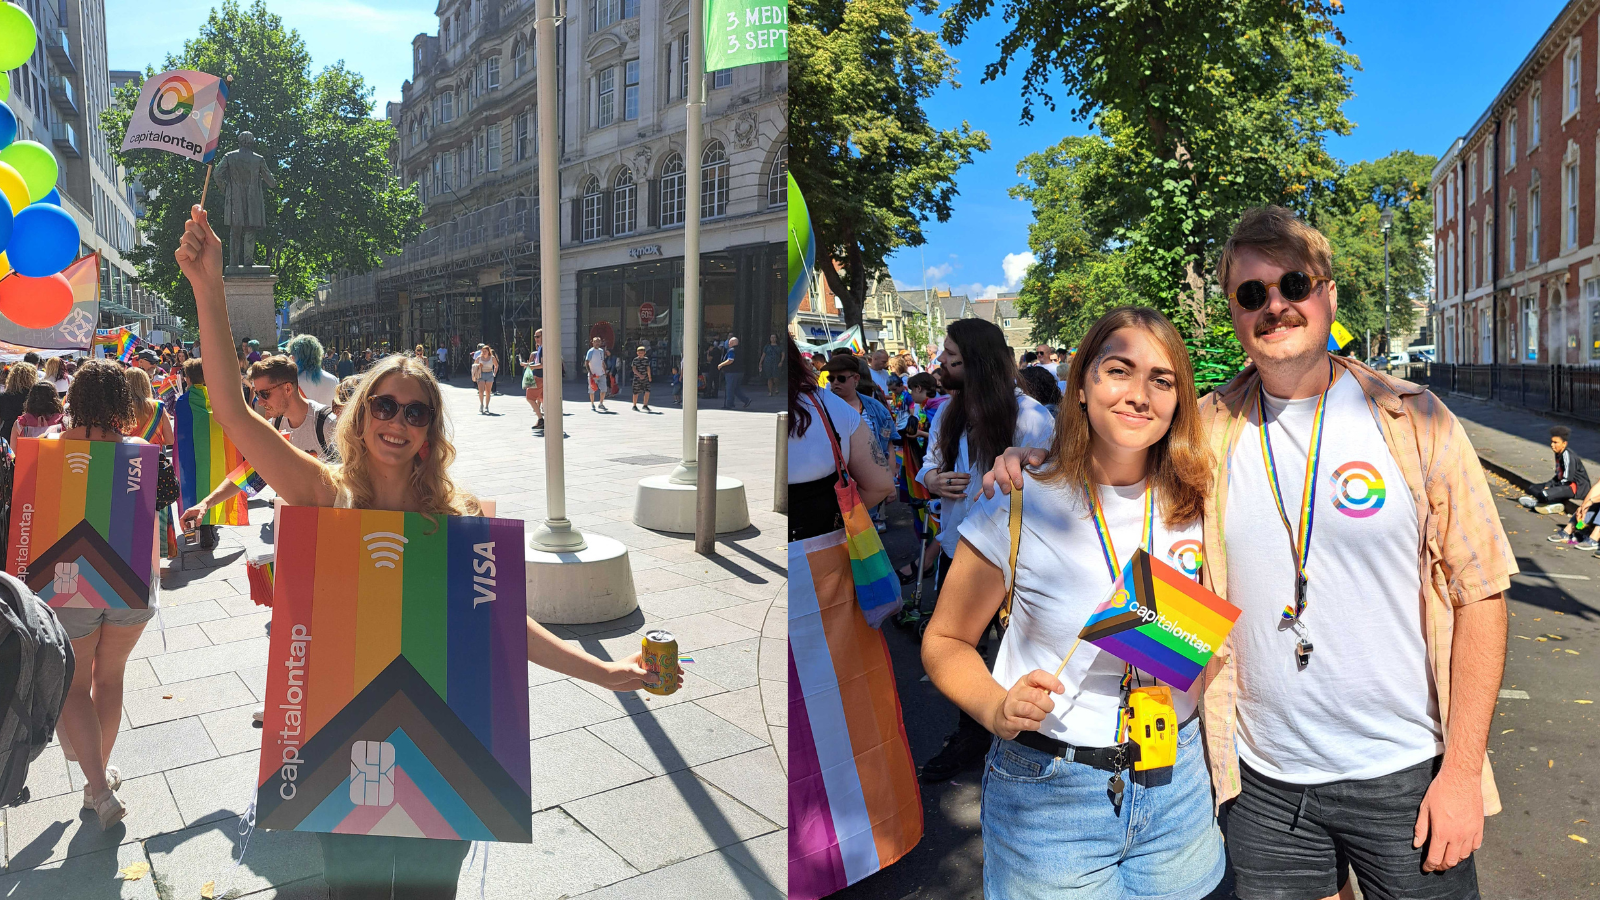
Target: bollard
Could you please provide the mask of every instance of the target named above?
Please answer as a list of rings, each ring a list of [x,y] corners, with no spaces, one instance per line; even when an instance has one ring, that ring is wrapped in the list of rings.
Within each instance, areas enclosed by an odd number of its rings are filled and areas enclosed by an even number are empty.
[[[697,465],[697,501],[695,535],[695,552],[704,555],[715,555],[717,487],[717,434],[700,434],[698,443]]]
[[[787,411],[777,413],[777,431],[775,455],[774,494],[774,511],[781,514],[787,514],[788,501],[787,488],[787,434],[789,415]]]

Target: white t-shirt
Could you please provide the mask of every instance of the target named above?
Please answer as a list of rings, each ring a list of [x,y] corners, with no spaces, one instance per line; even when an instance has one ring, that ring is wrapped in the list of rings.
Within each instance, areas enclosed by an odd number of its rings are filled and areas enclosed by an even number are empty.
[[[1021,677],[1036,669],[1054,672],[1094,609],[1104,601],[1115,580],[1109,573],[1094,524],[1080,486],[1062,484],[1046,485],[1025,474],[1022,531],[1018,557],[1018,577],[1010,624],[1000,646],[993,671],[994,679],[1008,691]],[[1085,642],[1076,648],[1062,677],[1066,692],[1052,697],[1056,706],[1041,725],[1042,734],[1077,746],[1100,747],[1114,745],[1124,662]],[[960,527],[960,537],[1009,577],[1011,496],[998,494],[975,504]],[[1128,487],[1099,486],[1101,503],[1119,564],[1125,563],[1140,546],[1144,516],[1144,481]],[[1184,559],[1196,559],[1202,532],[1200,519],[1174,531],[1163,524],[1157,501],[1152,555],[1183,571]],[[1174,711],[1180,723],[1193,714],[1200,689],[1198,680],[1186,693],[1173,688]],[[1138,670],[1135,686],[1157,684],[1156,678]],[[1197,564],[1190,577],[1199,577]]]
[[[594,375],[605,375],[605,352],[602,348],[596,347],[592,347],[585,353],[585,359],[589,372]]]
[[[869,367],[869,371],[873,380],[881,390],[887,394],[888,388],[888,379],[891,373],[887,370],[881,370],[873,369]]]
[[[941,498],[939,540],[942,551],[946,556],[953,557],[959,541],[958,527],[976,499],[982,496],[981,483],[983,474],[969,456],[967,435],[963,435],[959,443],[959,454],[952,472],[970,474],[966,497],[954,499]],[[1015,396],[1019,406],[1012,447],[1047,448],[1053,440],[1054,419],[1043,405],[1017,390]],[[917,474],[917,480],[926,486],[930,475],[942,468],[943,462],[940,446],[941,425],[949,418],[940,414],[932,420],[924,462]],[[958,401],[952,400],[940,406],[941,411],[950,403]]]
[[[1280,615],[1294,601],[1295,569],[1293,552],[1270,488],[1257,423],[1247,420],[1231,455],[1224,535],[1228,557],[1228,599],[1243,610],[1231,635],[1238,664],[1238,754],[1247,765],[1269,777],[1299,785],[1379,777],[1433,758],[1443,751],[1436,692],[1425,649],[1418,553],[1420,531],[1415,504],[1356,379],[1344,374],[1329,392],[1317,481],[1304,622],[1314,649],[1308,666],[1300,671],[1294,653],[1297,637]],[[1268,432],[1286,510],[1297,531],[1317,397],[1288,401],[1266,396]]]
[[[803,396],[800,402],[805,410],[811,414],[811,424],[802,437],[790,436],[788,440],[788,478],[790,485],[817,480],[836,471],[835,462],[827,431],[819,421],[815,407]],[[821,399],[837,434],[844,463],[848,466],[850,459],[850,439],[862,423],[862,415],[827,389],[818,389],[808,396]]]
[[[437,357],[440,362],[445,361],[449,352],[445,346],[440,346],[436,352]]]
[[[298,427],[292,427],[289,423],[287,416],[274,419],[273,424],[275,428],[289,433],[289,442],[297,448],[321,458],[325,455],[317,439],[316,422],[319,411],[329,407],[314,400],[308,400],[308,411],[305,418]],[[327,416],[323,429],[323,437],[327,447],[331,449],[335,446],[335,428],[338,417],[330,411]]]
[[[331,407],[336,399],[336,393],[339,379],[323,370],[321,378],[314,382],[304,373],[299,373],[297,377],[299,387],[308,399],[322,405]]]

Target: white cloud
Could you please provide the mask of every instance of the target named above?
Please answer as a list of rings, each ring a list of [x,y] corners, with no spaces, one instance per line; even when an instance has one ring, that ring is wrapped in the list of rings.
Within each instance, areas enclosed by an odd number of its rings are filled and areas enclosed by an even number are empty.
[[[946,263],[928,267],[925,271],[924,275],[927,281],[931,283],[937,283],[945,280],[955,268],[952,264]]]
[[[1025,275],[1028,268],[1037,261],[1035,256],[1032,252],[1024,251],[1024,252],[1007,254],[1002,261],[1002,268],[1006,277],[1007,290],[1013,290],[1018,286]]]
[[[1029,267],[1037,261],[1031,252],[1024,251],[1019,253],[1007,253],[1000,263],[1005,277],[1004,284],[987,284],[981,281],[963,284],[940,284],[939,287],[947,287],[954,294],[967,296],[973,299],[992,299],[1002,292],[1016,291]],[[930,267],[929,272],[931,276],[935,267]]]

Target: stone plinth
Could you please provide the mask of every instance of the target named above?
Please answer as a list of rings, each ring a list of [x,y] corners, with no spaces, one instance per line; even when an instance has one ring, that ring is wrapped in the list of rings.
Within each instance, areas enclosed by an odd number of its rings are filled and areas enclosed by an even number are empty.
[[[264,266],[228,267],[224,272],[225,295],[230,326],[235,342],[253,339],[258,341],[264,354],[276,352],[277,343],[277,323],[273,292],[278,279]]]
[[[671,533],[694,534],[698,496],[696,484],[674,484],[668,475],[655,475],[641,479],[637,489],[633,523],[641,527]],[[724,534],[742,530],[751,525],[743,482],[734,478],[718,475],[716,487],[716,534]]]
[[[612,538],[594,533],[584,533],[585,549],[574,552],[550,553],[525,547],[526,598],[528,615],[543,624],[586,624],[609,621],[632,613],[638,606],[627,546]]]

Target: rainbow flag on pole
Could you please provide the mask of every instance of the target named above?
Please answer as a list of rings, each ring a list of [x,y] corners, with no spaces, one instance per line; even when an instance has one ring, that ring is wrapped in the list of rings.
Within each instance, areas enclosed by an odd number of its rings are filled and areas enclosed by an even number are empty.
[[[22,438],[17,443],[6,571],[22,580],[50,606],[60,608],[147,609],[154,586],[156,567],[156,490],[159,447],[147,444]]]
[[[228,480],[234,483],[246,497],[253,498],[268,486],[263,478],[247,461],[242,463],[229,474]]]
[[[256,808],[258,824],[270,829],[524,843],[532,842],[527,647],[523,528],[521,520],[330,508],[283,507],[277,533],[272,625]]]
[[[1142,547],[1133,554],[1106,600],[1091,615],[1078,637],[1181,690],[1188,690],[1232,628],[1241,611],[1174,568],[1151,556]]]
[[[174,412],[175,438],[174,460],[178,471],[182,508],[186,509],[196,505],[245,461],[235,446],[226,437],[220,425],[212,418],[206,385],[194,385],[176,401]],[[248,525],[247,499],[240,493],[207,511],[201,524],[214,525]]]

